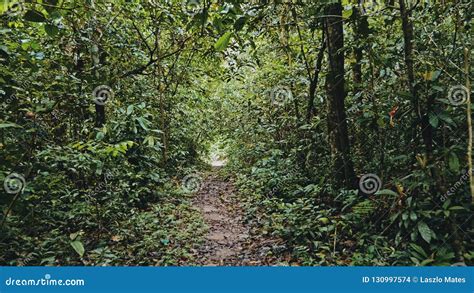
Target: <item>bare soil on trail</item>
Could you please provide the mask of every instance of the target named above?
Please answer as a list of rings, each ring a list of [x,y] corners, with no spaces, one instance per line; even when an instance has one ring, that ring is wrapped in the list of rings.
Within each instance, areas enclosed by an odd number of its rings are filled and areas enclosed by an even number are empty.
[[[200,189],[196,194],[193,203],[202,213],[205,222],[208,227],[208,233],[205,237],[204,243],[195,253],[195,264],[203,266],[256,266],[285,265],[282,255],[277,255],[274,250],[274,247],[281,247],[281,241],[274,239],[270,239],[251,233],[251,229],[244,221],[244,214],[236,191],[232,181],[219,178],[215,173],[211,173],[205,179]]]

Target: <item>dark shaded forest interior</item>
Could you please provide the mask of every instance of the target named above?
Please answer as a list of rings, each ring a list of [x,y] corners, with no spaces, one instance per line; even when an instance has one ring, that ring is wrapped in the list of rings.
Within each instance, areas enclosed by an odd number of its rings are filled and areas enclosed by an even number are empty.
[[[45,265],[247,266],[278,265],[284,266],[353,265],[463,266],[474,264],[474,180],[472,172],[472,27],[473,1],[466,0],[445,1],[425,0],[148,0],[0,0],[0,183],[0,265],[22,266]]]

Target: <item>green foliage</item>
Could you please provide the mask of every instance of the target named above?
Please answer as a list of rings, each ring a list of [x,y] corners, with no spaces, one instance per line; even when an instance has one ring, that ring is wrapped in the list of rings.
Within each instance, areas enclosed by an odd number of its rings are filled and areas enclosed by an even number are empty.
[[[191,170],[202,169],[209,154],[228,161],[225,172],[236,178],[248,222],[259,235],[280,238],[291,259],[288,264],[317,265],[448,265],[461,260],[473,264],[472,205],[467,176],[466,147],[468,129],[465,104],[456,105],[449,98],[451,86],[464,84],[470,70],[464,53],[470,50],[472,30],[470,8],[467,3],[421,3],[410,10],[414,33],[412,57],[407,55],[399,8],[360,7],[353,1],[343,1],[343,47],[345,78],[339,118],[328,106],[328,48],[321,52],[326,35],[323,24],[328,3],[315,1],[265,1],[257,5],[254,1],[207,1],[205,7],[201,1],[59,1],[0,1],[0,182],[7,182],[13,172],[25,177],[11,186],[23,188],[17,193],[0,190],[0,265],[179,265],[192,263],[193,251],[200,245],[206,229],[200,213],[192,207],[192,199],[180,189],[180,180]],[[347,158],[359,178],[365,174],[377,174],[382,184],[373,192],[364,192],[357,182],[340,186],[333,163],[341,154],[335,151],[330,126],[333,118],[347,122]],[[410,61],[414,69],[413,76],[407,73]]]

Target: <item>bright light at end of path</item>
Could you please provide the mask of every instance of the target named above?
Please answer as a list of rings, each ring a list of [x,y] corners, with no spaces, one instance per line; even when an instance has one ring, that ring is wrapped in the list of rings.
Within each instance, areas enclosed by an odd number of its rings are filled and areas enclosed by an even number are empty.
[[[227,156],[226,148],[223,142],[219,141],[214,143],[210,146],[210,153],[208,158],[206,161],[211,164],[212,167],[220,167],[224,166],[228,163]]]
[[[214,158],[211,162],[211,165],[214,167],[221,167],[226,165],[227,161],[228,160],[223,160],[215,159],[214,161]]]

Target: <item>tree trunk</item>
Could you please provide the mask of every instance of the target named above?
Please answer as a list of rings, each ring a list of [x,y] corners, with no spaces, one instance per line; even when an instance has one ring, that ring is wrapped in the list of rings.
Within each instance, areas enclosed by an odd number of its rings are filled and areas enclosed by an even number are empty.
[[[314,102],[316,91],[318,85],[319,79],[319,75],[321,70],[323,58],[324,56],[324,52],[326,48],[326,38],[323,30],[322,36],[321,39],[321,46],[319,50],[317,58],[313,77],[311,81],[310,82],[308,102],[306,118],[307,123],[309,124],[314,114]]]
[[[404,40],[404,56],[408,81],[408,87],[412,97],[412,103],[415,113],[415,122],[412,124],[415,126],[413,130],[413,140],[415,144],[414,146],[415,156],[418,152],[416,139],[417,140],[418,127],[422,122],[422,115],[419,100],[417,87],[415,83],[414,69],[413,56],[413,24],[410,19],[411,15],[411,12],[406,6],[405,0],[399,0],[400,11],[402,23],[403,36]],[[430,131],[423,131],[422,135],[426,145],[429,144],[426,140],[427,139],[426,135]],[[430,127],[429,122],[427,127]]]
[[[353,92],[355,94],[362,90],[362,63],[364,46],[369,30],[367,16],[361,14],[360,7],[353,7],[353,14],[355,39],[355,46],[353,50],[355,61],[352,68],[353,78],[353,85],[354,83]]]
[[[343,24],[342,13],[342,7],[340,3],[334,3],[327,6],[326,12],[325,25],[327,44],[329,67],[328,73],[326,77],[326,85],[328,112],[328,130],[334,174],[336,181],[340,186],[353,187],[354,182],[356,182],[355,175],[351,158],[345,109],[344,104],[345,95],[344,82]]]
[[[97,22],[95,14],[93,14],[92,18],[94,23],[93,29],[91,33],[91,38],[94,42],[93,47],[95,46],[95,49],[91,50],[91,56],[93,68],[92,70],[93,74],[96,79],[100,80],[100,75],[97,69],[100,65],[100,58],[99,54],[98,45],[99,41],[96,32],[96,24]],[[105,105],[96,103],[95,106],[96,115],[95,124],[96,127],[101,127],[105,124],[106,120],[105,111]],[[95,6],[95,1],[93,0],[91,2],[91,6],[94,10]]]

